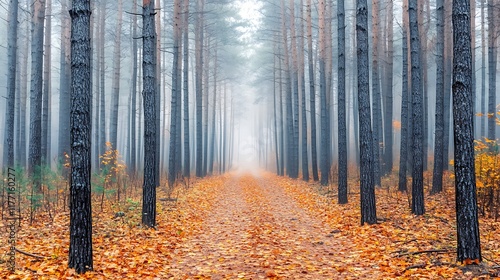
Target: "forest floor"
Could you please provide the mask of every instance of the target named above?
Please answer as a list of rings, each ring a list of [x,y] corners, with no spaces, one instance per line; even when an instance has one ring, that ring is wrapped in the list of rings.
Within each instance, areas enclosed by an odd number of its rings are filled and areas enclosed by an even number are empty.
[[[378,224],[360,226],[359,189],[350,185],[349,204],[338,206],[334,188],[320,188],[318,184],[278,177],[270,173],[250,174],[233,173],[220,176],[215,176],[178,186],[170,200],[161,187],[158,193],[157,229],[148,229],[140,227],[140,196],[127,198],[120,203],[110,204],[101,209],[94,203],[93,230],[94,271],[79,275],[67,268],[69,215],[62,211],[51,218],[41,212],[31,226],[25,218],[17,235],[17,248],[32,255],[17,252],[15,274],[7,270],[8,230],[2,230],[0,237],[0,279],[269,279],[488,279],[500,276],[500,222],[487,219],[480,220],[483,263],[465,266],[456,262],[456,238],[453,187],[447,186],[442,194],[426,197],[426,214],[416,217],[409,212],[407,194],[398,192],[392,178],[386,178],[383,185],[388,187],[376,189]],[[5,220],[1,222],[2,229],[8,228]],[[119,210],[124,216],[116,217]]]

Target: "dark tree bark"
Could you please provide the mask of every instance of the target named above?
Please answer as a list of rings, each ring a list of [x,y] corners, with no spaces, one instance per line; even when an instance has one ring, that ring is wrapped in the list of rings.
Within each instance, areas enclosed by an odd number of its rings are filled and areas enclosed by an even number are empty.
[[[412,148],[412,157],[413,161],[412,170],[412,198],[411,209],[413,214],[420,215],[425,213],[424,203],[423,180],[423,102],[421,84],[420,54],[419,29],[417,15],[418,11],[417,4],[417,0],[409,0],[409,9],[410,39],[411,61],[411,83],[412,105],[412,120],[413,126],[412,137],[413,141]]]
[[[444,101],[444,135],[443,140],[444,144],[443,155],[443,163],[445,167],[445,171],[450,165],[448,164],[449,160],[450,137],[451,127],[451,91],[452,71],[452,67],[453,49],[450,47],[445,47],[445,57],[444,80],[444,92],[445,96]],[[445,30],[444,34],[445,46],[451,46],[452,44],[451,37],[452,33],[451,20],[445,20]],[[445,18],[451,18],[451,0],[444,0],[445,14]]]
[[[308,60],[309,82],[310,104],[310,111],[311,133],[311,160],[313,180],[315,181],[319,181],[317,162],[317,142],[316,119],[316,95],[315,86],[314,67],[312,40],[312,29],[311,0],[307,0],[306,8],[307,18],[307,28]]]
[[[473,100],[472,77],[474,70],[472,66],[472,56],[470,23],[471,19],[469,1],[465,0],[453,0],[452,20],[453,24],[453,49],[454,53],[453,66],[453,108],[455,157],[455,184],[457,227],[457,257],[459,262],[482,260],[481,253],[476,191],[474,157]]]
[[[155,54],[156,50],[155,17],[155,0],[143,0],[143,60],[142,64],[143,70],[143,88],[144,122],[144,176],[143,191],[142,214],[142,223],[148,227],[156,227],[156,179],[157,163],[156,159],[157,155],[156,144],[156,88],[156,58]]]
[[[326,82],[326,63],[325,20],[325,0],[320,0],[318,5],[319,15],[319,54],[319,71],[320,79],[319,77],[320,89],[320,124],[321,134],[320,163],[321,177],[320,181],[323,186],[328,185],[329,179],[329,136],[329,126],[327,110],[327,94],[328,90]]]
[[[181,92],[181,73],[182,69],[181,56],[181,50],[180,45],[182,37],[181,21],[181,10],[182,8],[180,0],[174,0],[174,11],[173,18],[174,16],[173,33],[173,62],[172,67],[171,102],[170,147],[168,171],[168,182],[169,194],[172,192],[177,173],[180,168],[178,161],[177,156],[180,155],[177,151],[177,141],[181,138],[177,136],[181,129],[178,126],[178,118],[181,118],[181,113],[178,109],[178,102],[182,99],[180,98]]]
[[[8,29],[8,46],[7,53],[8,51],[7,92],[7,99],[6,118],[5,122],[6,126],[4,145],[3,149],[4,157],[3,156],[4,169],[10,167],[14,167],[14,123],[15,111],[16,89],[16,69],[17,65],[16,61],[17,57],[16,53],[17,47],[18,14],[18,0],[11,0],[9,4]]]
[[[345,19],[344,0],[339,0],[337,4],[338,32],[338,111],[338,204],[344,204],[348,202],[347,190],[347,132],[346,117],[345,84]]]
[[[436,105],[435,114],[436,118],[435,123],[435,138],[434,161],[433,180],[431,193],[434,194],[442,191],[443,174],[443,151],[444,145],[443,141],[444,133],[444,61],[444,40],[443,36],[437,36],[436,53]],[[437,0],[436,5],[436,10],[437,34],[444,34],[444,0]]]
[[[359,140],[360,150],[360,175],[361,223],[375,224],[377,222],[376,213],[375,194],[373,176],[373,142],[371,126],[370,109],[369,80],[369,60],[368,52],[369,48],[368,39],[368,9],[366,0],[357,0],[356,5],[356,27],[357,49],[358,92],[359,126],[360,136]]]
[[[488,139],[493,140],[495,139],[495,135],[496,97],[496,81],[497,51],[497,47],[496,43],[497,39],[497,33],[495,6],[495,0],[488,0],[488,59],[489,75],[488,106],[487,117],[488,115],[487,134]]]
[[[73,0],[70,12],[72,21],[71,26],[71,131],[71,166],[70,209],[70,244],[68,265],[80,274],[93,269],[92,250],[92,221],[91,198],[91,131],[92,115],[91,72],[91,58],[90,19],[90,1],[84,0]]]
[[[408,13],[406,12],[408,7],[407,0],[404,0],[403,10],[402,51],[403,55],[402,60],[402,92],[401,115],[401,135],[400,152],[399,177],[398,190],[402,192],[407,191],[407,177],[406,175],[407,171],[408,155],[409,119],[409,94],[408,61]]]
[[[32,4],[32,30],[31,53],[32,60],[31,69],[30,102],[30,130],[29,153],[29,172],[33,177],[33,186],[37,192],[41,191],[40,170],[41,166],[41,129],[42,107],[43,83],[42,75],[43,71],[43,44],[45,9],[45,0],[34,0]]]

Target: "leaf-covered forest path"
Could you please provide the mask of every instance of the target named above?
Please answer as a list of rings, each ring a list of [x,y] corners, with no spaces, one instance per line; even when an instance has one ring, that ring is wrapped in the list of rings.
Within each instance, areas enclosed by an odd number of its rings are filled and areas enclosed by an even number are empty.
[[[411,215],[408,204],[409,194],[397,192],[397,179],[390,177],[384,178],[383,188],[376,188],[378,224],[360,226],[359,188],[356,176],[349,179],[349,204],[339,205],[336,200],[336,184],[321,188],[318,183],[280,177],[270,173],[241,174],[233,173],[193,180],[177,186],[168,200],[165,186],[158,188],[157,201],[157,226],[154,230],[141,225],[141,197],[140,180],[131,185],[120,201],[110,196],[100,208],[101,194],[93,194],[93,248],[94,270],[78,276],[73,269],[68,269],[69,230],[69,213],[64,204],[52,204],[52,215],[40,210],[31,225],[28,215],[24,214],[17,235],[16,249],[33,254],[16,253],[16,270],[13,275],[7,268],[9,231],[5,219],[0,222],[0,273],[0,279],[409,279],[471,279],[475,277],[493,278],[500,275],[500,222],[487,218],[480,218],[480,227],[483,262],[480,266],[465,267],[456,262],[456,242],[454,189],[451,184],[446,184],[443,193],[426,197],[426,214],[419,216]]]
[[[334,238],[330,228],[317,218],[310,215],[295,202],[294,198],[285,192],[283,188],[268,178],[247,175],[233,177],[226,183],[219,198],[200,231],[189,238],[176,249],[170,271],[172,277],[184,276],[190,278],[197,276],[215,279],[237,278],[252,279],[264,279],[268,277],[285,276],[304,279],[320,279],[338,276],[338,272],[332,264],[341,261],[340,257],[345,248]]]

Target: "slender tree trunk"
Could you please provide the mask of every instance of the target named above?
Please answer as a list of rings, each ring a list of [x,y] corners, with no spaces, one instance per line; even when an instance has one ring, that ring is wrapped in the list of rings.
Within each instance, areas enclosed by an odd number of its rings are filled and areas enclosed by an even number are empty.
[[[316,136],[317,138],[316,123],[316,104],[315,99],[316,95],[315,84],[313,57],[312,36],[312,17],[311,0],[307,0],[306,8],[307,18],[307,28],[308,60],[309,82],[310,104],[310,111],[311,133],[311,160],[313,180],[318,181],[319,180],[317,163],[317,143]]]
[[[100,54],[99,52],[100,60],[100,95],[100,108],[99,140],[98,145],[100,149],[100,153],[98,154],[103,154],[106,150],[106,116],[105,95],[106,91],[105,78],[105,41],[106,19],[106,1],[101,1],[100,17],[99,22],[100,30],[99,34],[100,48]]]
[[[16,56],[17,44],[18,18],[18,0],[11,0],[9,4],[8,27],[8,32],[7,36],[8,44],[8,61],[7,84],[7,98],[6,117],[5,122],[6,126],[5,137],[3,149],[4,156],[3,157],[4,169],[9,168],[14,168],[14,123],[15,111],[16,89],[16,82],[17,54]]]
[[[70,87],[69,82],[71,77],[70,68],[70,20],[68,14],[67,0],[61,0],[62,25],[61,32],[61,44],[60,67],[60,82],[59,115],[59,147],[58,156],[60,162],[64,162],[65,155],[69,156],[70,152],[70,122],[68,117],[70,114]]]
[[[410,120],[409,117],[409,88],[408,53],[408,24],[409,26],[408,17],[408,0],[404,0],[403,8],[402,45],[402,91],[401,114],[401,135],[400,152],[399,173],[398,190],[402,192],[407,191],[407,175],[408,151],[409,129],[408,129]]]
[[[377,222],[374,184],[373,177],[373,140],[371,126],[370,110],[369,77],[369,57],[368,52],[369,48],[368,37],[368,9],[366,0],[357,0],[356,5],[356,27],[357,49],[358,92],[359,108],[359,125],[360,137],[359,141],[360,149],[360,177],[361,223],[375,224]]]
[[[145,226],[153,228],[156,226],[156,178],[158,167],[154,166],[159,164],[156,159],[157,155],[156,134],[157,130],[156,113],[156,92],[157,88],[156,77],[156,44],[155,23],[155,0],[143,0],[143,80],[144,130],[144,177],[143,190],[142,213],[142,222]]]
[[[51,18],[51,0],[47,0],[46,5],[46,13],[50,15],[45,18],[45,30],[44,47],[45,51],[44,56],[43,76],[42,119],[42,126],[41,149],[41,160],[42,164],[50,166],[50,159],[49,148],[50,142],[48,142],[48,138],[50,127],[49,119],[50,109],[49,104],[51,88],[51,84],[50,80],[51,74]]]
[[[138,68],[138,57],[137,30],[137,20],[136,16],[133,16],[132,25],[132,57],[133,61],[132,64],[131,91],[131,115],[132,113],[131,122],[131,135],[130,140],[131,144],[130,149],[130,159],[129,174],[135,179],[137,172],[136,162],[137,162],[136,154],[137,155],[136,143],[137,137],[136,132],[137,110],[137,90]],[[132,12],[137,14],[137,0],[133,0],[133,5]]]
[[[302,146],[301,144],[302,154],[302,176],[304,181],[308,181],[309,179],[308,140],[307,133],[307,124],[306,95],[305,72],[305,68],[304,35],[305,37],[304,28],[304,24],[302,19],[304,15],[303,6],[303,0],[301,0],[299,4],[300,7],[299,12],[300,23],[299,26],[298,47],[299,71],[299,77],[301,104],[301,138]]]
[[[216,113],[217,89],[218,91],[217,84],[217,49],[218,45],[216,41],[214,49],[215,52],[214,54],[213,77],[214,75],[213,82],[213,92],[214,90],[213,99],[212,122],[211,135],[210,146],[208,168],[208,174],[213,175],[213,167],[215,159],[215,139],[216,117]]]
[[[453,57],[452,48],[447,47],[449,48],[445,48],[445,58],[444,81],[444,91],[445,95],[444,102],[444,135],[443,140],[444,144],[443,155],[443,162],[445,167],[449,167],[448,161],[449,159],[450,137],[451,127],[450,123],[451,119],[451,92],[452,70],[452,61]],[[451,46],[452,44],[451,37],[452,29],[450,20],[445,20],[445,32],[444,34],[445,46]],[[444,8],[445,6],[445,18],[451,18],[451,0],[445,0]]]
[[[443,36],[437,36],[436,55],[436,105],[435,135],[434,164],[433,176],[433,180],[431,193],[435,194],[442,191],[443,171],[443,151],[444,145],[443,141],[444,133],[444,58],[444,40]],[[444,34],[444,0],[437,0],[436,5],[436,12],[437,34]]]
[[[453,66],[453,106],[455,157],[455,185],[457,228],[457,257],[459,262],[465,262],[470,261],[479,263],[482,259],[481,252],[476,191],[475,169],[474,162],[473,98],[472,77],[474,73],[472,60],[471,35],[470,23],[471,19],[469,1],[465,0],[453,0],[453,49],[454,53]]]
[[[31,71],[30,98],[30,131],[29,154],[29,173],[33,175],[33,183],[36,192],[41,192],[41,172],[41,136],[42,129],[41,125],[42,111],[43,79],[43,47],[44,29],[45,7],[45,0],[35,0],[32,4],[32,27],[31,58],[32,56]]]
[[[372,58],[373,62],[372,67],[372,100],[373,106],[372,111],[372,117],[373,121],[372,125],[373,131],[373,143],[374,147],[373,151],[374,161],[373,163],[374,181],[375,186],[381,186],[380,163],[380,157],[381,145],[382,139],[380,138],[382,129],[381,124],[381,101],[380,94],[379,71],[378,59],[379,55],[379,51],[378,47],[379,43],[379,36],[380,32],[379,27],[379,0],[374,0],[372,6],[372,15],[373,19],[372,22]]]
[[[320,79],[319,77],[320,87],[320,118],[321,140],[320,157],[321,183],[323,186],[328,185],[329,177],[329,152],[328,154],[329,149],[328,134],[329,126],[327,110],[327,94],[328,90],[326,82],[326,55],[325,28],[325,0],[320,0],[318,4],[319,16],[319,71]]]
[[[204,103],[203,108],[203,158],[203,177],[207,176],[208,158],[208,139],[209,135],[208,131],[209,101],[209,77],[210,73],[209,68],[210,70],[211,47],[210,38],[207,37],[204,42],[206,44],[204,48],[206,60],[203,69],[204,73],[203,78],[204,82],[203,83],[203,90],[204,94],[203,103]]]
[[[298,178],[299,166],[299,99],[299,66],[297,48],[296,30],[295,23],[295,17],[294,0],[290,0],[290,33],[292,58],[291,67],[290,66],[292,77],[291,76],[292,86],[292,100],[293,104],[292,109],[293,114],[292,118],[293,122],[292,133],[292,165],[293,167],[290,178]]]
[[[482,114],[480,124],[480,138],[486,137],[486,39],[485,16],[485,12],[486,0],[481,0],[481,106],[480,113]]]
[[[277,116],[278,118],[277,110],[278,112],[277,103],[277,84],[276,86],[277,80],[279,83],[279,81],[276,76],[276,72],[282,70],[276,68],[276,60],[279,59],[278,55],[274,55],[276,56],[273,56],[273,109],[274,131],[275,148],[276,168],[276,174],[279,176],[281,173],[280,158],[282,155],[280,154],[280,150],[278,138],[279,137],[278,132],[278,123]],[[274,49],[276,50],[276,44],[274,44]],[[278,50],[277,50],[278,53],[280,51]]]
[[[384,108],[385,112],[384,137],[384,163],[385,167],[383,171],[386,175],[392,173],[393,167],[393,117],[393,72],[394,50],[393,44],[394,40],[393,31],[393,22],[394,18],[393,9],[393,2],[388,0],[387,7],[387,13],[386,32],[387,44],[386,67],[386,85],[384,88],[385,104]]]
[[[488,0],[488,23],[489,29],[488,38],[488,56],[489,76],[489,80],[488,113],[488,130],[487,135],[488,139],[492,140],[496,139],[495,131],[496,102],[496,80],[497,52],[496,47],[497,49],[496,41],[497,43],[497,29],[495,16],[496,16],[495,10],[495,5],[493,0]]]
[[[281,157],[280,158],[280,166],[281,168],[279,176],[285,176],[285,163],[287,150],[285,147],[285,118],[283,112],[283,81],[282,74],[283,76],[282,61],[281,57],[282,55],[281,48],[282,47],[278,46],[278,56],[279,54],[278,68],[279,96],[279,112],[280,118],[279,123],[280,121],[280,153]]]
[[[71,29],[71,110],[71,167],[70,210],[70,244],[68,266],[75,269],[77,273],[83,273],[93,269],[92,250],[92,221],[91,198],[91,130],[92,124],[91,61],[92,53],[90,33],[90,1],[80,0],[73,0],[70,12],[72,20]]]
[[[204,0],[197,0],[196,7],[196,14],[197,12],[195,31],[195,56],[196,64],[195,68],[196,106],[196,177],[202,177],[203,175],[203,130],[202,126],[203,122],[202,117],[203,108],[202,99],[203,95],[202,82],[203,56],[203,36],[204,38],[203,29],[203,20]]]
[[[286,173],[289,177],[294,178],[293,142],[293,122],[292,91],[291,70],[288,48],[288,36],[286,26],[286,5],[284,0],[282,0],[281,3],[282,31],[282,35],[284,54],[285,84],[285,88],[286,124],[286,136],[285,140],[286,150]]]
[[[412,153],[413,162],[412,169],[412,198],[411,209],[413,214],[420,215],[425,214],[423,188],[423,130],[423,96],[421,86],[422,84],[420,74],[421,74],[420,63],[421,62],[420,55],[419,33],[417,0],[409,0],[409,9],[410,39],[411,61],[411,80],[412,110],[412,115],[413,129],[412,134],[413,138]]]
[[[339,0],[337,3],[338,35],[338,107],[338,204],[344,204],[348,202],[347,189],[347,127],[346,123],[345,76],[345,31],[346,27],[345,22],[345,17],[344,0]]]
[[[183,175],[188,178],[190,177],[190,144],[189,121],[189,78],[188,80],[189,72],[189,8],[189,0],[184,0],[184,5],[183,30],[184,34],[183,41],[184,39],[183,48],[183,76],[184,94],[183,98],[184,104],[183,103],[184,109],[184,168]]]
[[[172,82],[171,87],[172,91],[171,96],[171,106],[170,139],[170,146],[168,172],[168,187],[169,189],[168,194],[170,195],[173,190],[177,172],[180,167],[177,163],[178,162],[177,158],[178,154],[176,151],[178,137],[177,136],[178,132],[180,131],[177,126],[178,123],[177,118],[181,118],[181,113],[178,109],[178,101],[180,101],[179,95],[181,95],[180,81],[182,68],[180,43],[182,39],[181,18],[181,12],[182,8],[181,4],[181,0],[174,0],[173,27],[173,53],[172,76]]]
[[[27,166],[27,160],[26,149],[27,145],[26,140],[26,111],[27,103],[28,67],[28,62],[29,40],[26,38],[29,38],[29,24],[26,24],[25,37],[27,41],[23,41],[24,45],[23,54],[20,59],[21,61],[20,78],[19,76],[20,84],[20,128],[19,149],[19,165],[24,168],[28,167]]]
[[[113,70],[112,89],[111,104],[110,127],[110,140],[112,147],[112,149],[117,150],[118,148],[118,119],[120,88],[121,57],[121,47],[122,19],[123,7],[122,0],[118,0],[117,22],[116,24],[113,57]]]

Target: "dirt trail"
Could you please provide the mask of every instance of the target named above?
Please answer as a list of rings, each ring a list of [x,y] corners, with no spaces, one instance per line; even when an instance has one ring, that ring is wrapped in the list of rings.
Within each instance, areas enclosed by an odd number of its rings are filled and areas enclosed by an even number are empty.
[[[178,245],[169,270],[173,279],[209,278],[214,279],[256,279],[275,278],[298,279],[332,279],[340,276],[332,264],[339,258],[339,252],[342,248],[330,234],[331,229],[318,219],[307,214],[282,188],[268,179],[255,177],[250,174],[234,178],[227,183],[213,211],[208,216],[202,229]]]

